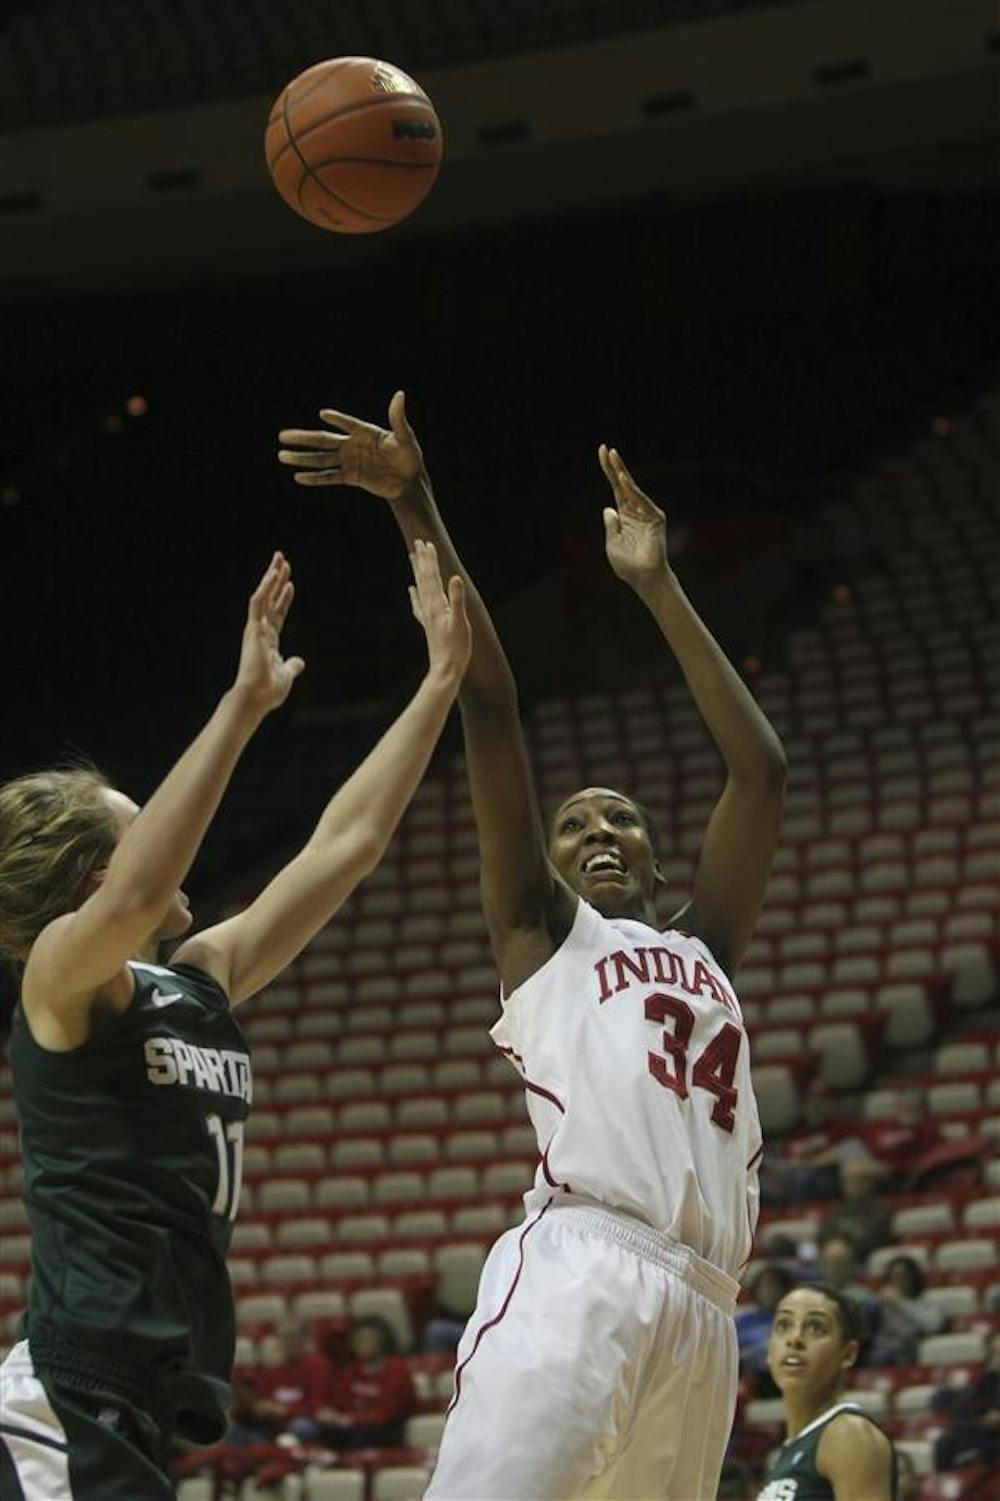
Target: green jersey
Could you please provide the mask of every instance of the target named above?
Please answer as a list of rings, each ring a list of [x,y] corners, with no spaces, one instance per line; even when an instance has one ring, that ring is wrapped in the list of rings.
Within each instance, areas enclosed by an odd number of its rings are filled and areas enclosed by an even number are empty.
[[[253,1093],[249,1047],[217,982],[201,969],[133,963],[134,997],[125,1012],[99,1027],[85,1044],[68,1052],[49,1051],[35,1043],[20,1007],[15,1011],[10,1047],[23,1170],[23,1192],[32,1234],[32,1270],[24,1328],[36,1370],[63,1382],[90,1383],[152,1413],[167,1429],[195,1443],[215,1442],[224,1432],[235,1337],[233,1303],[225,1261],[239,1196],[244,1125]]]
[[[820,1474],[816,1465],[817,1449],[823,1433],[832,1420],[844,1413],[851,1413],[864,1417],[869,1417],[857,1403],[846,1401],[833,1406],[809,1424],[794,1438],[786,1441],[769,1471],[756,1501],[835,1501],[834,1489],[830,1481]],[[896,1494],[896,1458],[893,1450],[891,1493]]]

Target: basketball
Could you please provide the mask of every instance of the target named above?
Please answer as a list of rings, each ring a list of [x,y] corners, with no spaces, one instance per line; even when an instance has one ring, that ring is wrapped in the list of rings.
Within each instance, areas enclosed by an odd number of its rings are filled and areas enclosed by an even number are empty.
[[[346,234],[367,234],[389,228],[410,214],[425,198],[437,175],[443,150],[440,124],[430,99],[415,81],[392,64],[363,56],[325,60],[303,71],[284,88],[271,110],[265,134],[265,161],[278,192],[294,210],[319,228]]]

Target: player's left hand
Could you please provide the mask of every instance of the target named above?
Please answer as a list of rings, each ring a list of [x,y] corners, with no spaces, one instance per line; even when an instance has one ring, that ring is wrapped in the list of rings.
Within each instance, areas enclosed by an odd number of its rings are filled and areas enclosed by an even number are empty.
[[[389,425],[387,429],[333,409],[322,409],[319,415],[323,421],[339,431],[284,429],[279,432],[279,462],[295,469],[294,480],[304,486],[352,485],[392,502],[398,500],[423,471],[423,456],[415,434],[406,417],[404,392],[398,390],[391,399],[388,411]]]
[[[598,451],[600,466],[611,488],[614,505],[603,510],[607,558],[616,575],[637,590],[669,572],[667,552],[665,515],[637,485],[616,449],[600,444]]]
[[[280,636],[294,596],[290,565],[280,552],[276,552],[249,601],[235,686],[245,694],[261,712],[266,714],[284,702],[295,679],[304,669],[304,660],[299,656],[282,657]]]

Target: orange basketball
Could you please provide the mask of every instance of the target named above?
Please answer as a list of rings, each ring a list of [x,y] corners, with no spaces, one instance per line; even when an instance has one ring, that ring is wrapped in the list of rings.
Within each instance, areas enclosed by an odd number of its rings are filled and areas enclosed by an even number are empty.
[[[319,227],[339,233],[360,234],[377,232],[401,221],[421,203],[437,177],[442,153],[441,127],[431,101],[415,81],[392,64],[365,57],[347,57],[321,62],[305,70],[289,83],[277,99],[269,117],[265,137],[265,160],[277,190],[295,211]]]

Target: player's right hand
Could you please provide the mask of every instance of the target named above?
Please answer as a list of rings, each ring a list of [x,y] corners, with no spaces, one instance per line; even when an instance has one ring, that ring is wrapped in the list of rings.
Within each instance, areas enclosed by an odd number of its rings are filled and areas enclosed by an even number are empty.
[[[391,501],[398,500],[423,471],[423,456],[417,439],[406,418],[404,392],[396,391],[388,408],[389,428],[385,429],[333,409],[321,409],[320,415],[325,424],[342,431],[284,429],[279,432],[279,462],[295,469],[294,480],[303,486],[352,485]]]

